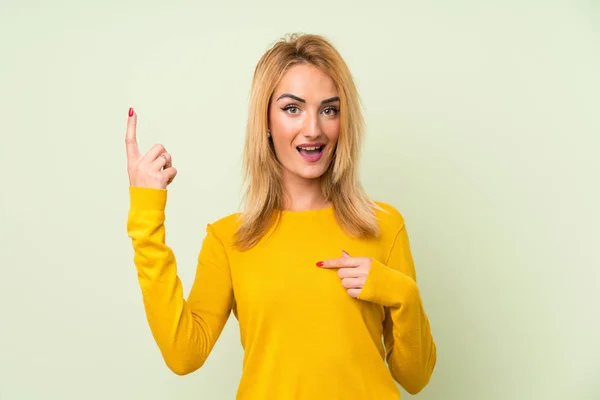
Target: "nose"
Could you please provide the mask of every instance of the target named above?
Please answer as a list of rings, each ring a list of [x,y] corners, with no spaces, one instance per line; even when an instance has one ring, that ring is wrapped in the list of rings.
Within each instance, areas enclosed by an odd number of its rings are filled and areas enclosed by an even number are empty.
[[[320,129],[318,116],[311,112],[307,118],[306,118],[303,131],[303,135],[308,139],[315,139],[319,137],[321,133],[321,129]]]

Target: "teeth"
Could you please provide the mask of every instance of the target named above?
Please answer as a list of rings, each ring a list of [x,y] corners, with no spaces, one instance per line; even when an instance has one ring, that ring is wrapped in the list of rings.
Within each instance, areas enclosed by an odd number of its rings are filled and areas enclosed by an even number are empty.
[[[309,151],[316,150],[321,148],[321,146],[311,147],[303,147],[299,146],[299,148]]]

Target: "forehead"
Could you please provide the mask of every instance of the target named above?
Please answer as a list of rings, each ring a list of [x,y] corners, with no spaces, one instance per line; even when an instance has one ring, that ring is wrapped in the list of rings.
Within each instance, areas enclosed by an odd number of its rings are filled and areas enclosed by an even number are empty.
[[[308,102],[319,102],[323,99],[333,97],[338,95],[334,80],[327,74],[317,67],[310,64],[296,64],[288,69],[283,76],[276,88],[274,94],[275,100],[280,94],[287,93],[295,95],[304,99]]]

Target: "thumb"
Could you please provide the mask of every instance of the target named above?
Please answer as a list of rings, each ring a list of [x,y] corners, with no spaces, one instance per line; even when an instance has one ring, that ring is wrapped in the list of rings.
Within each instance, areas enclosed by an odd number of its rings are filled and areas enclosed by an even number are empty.
[[[346,251],[342,250],[342,256],[345,257],[350,257],[350,256]]]

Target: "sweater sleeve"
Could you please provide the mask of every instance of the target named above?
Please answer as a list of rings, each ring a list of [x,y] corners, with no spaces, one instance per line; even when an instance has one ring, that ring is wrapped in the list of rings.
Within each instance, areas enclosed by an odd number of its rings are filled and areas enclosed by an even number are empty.
[[[419,392],[428,384],[437,360],[436,347],[432,335],[428,318],[425,312],[418,287],[416,283],[416,274],[405,224],[403,223],[396,235],[387,260],[385,264],[374,259],[366,282],[358,298],[385,306],[385,317],[383,329],[384,342],[386,350],[386,359],[393,378],[410,394],[415,394]]]
[[[131,239],[134,251],[134,261],[141,290],[147,319],[153,336],[168,367],[176,374],[183,375],[193,372],[203,365],[216,342],[230,314],[233,304],[233,293],[228,261],[223,245],[210,224],[206,227],[206,235],[199,253],[196,274],[188,299],[184,299],[182,284],[177,274],[176,260],[172,250],[165,243],[165,211],[167,191],[158,189],[130,187],[130,205],[127,224],[128,235]]]

